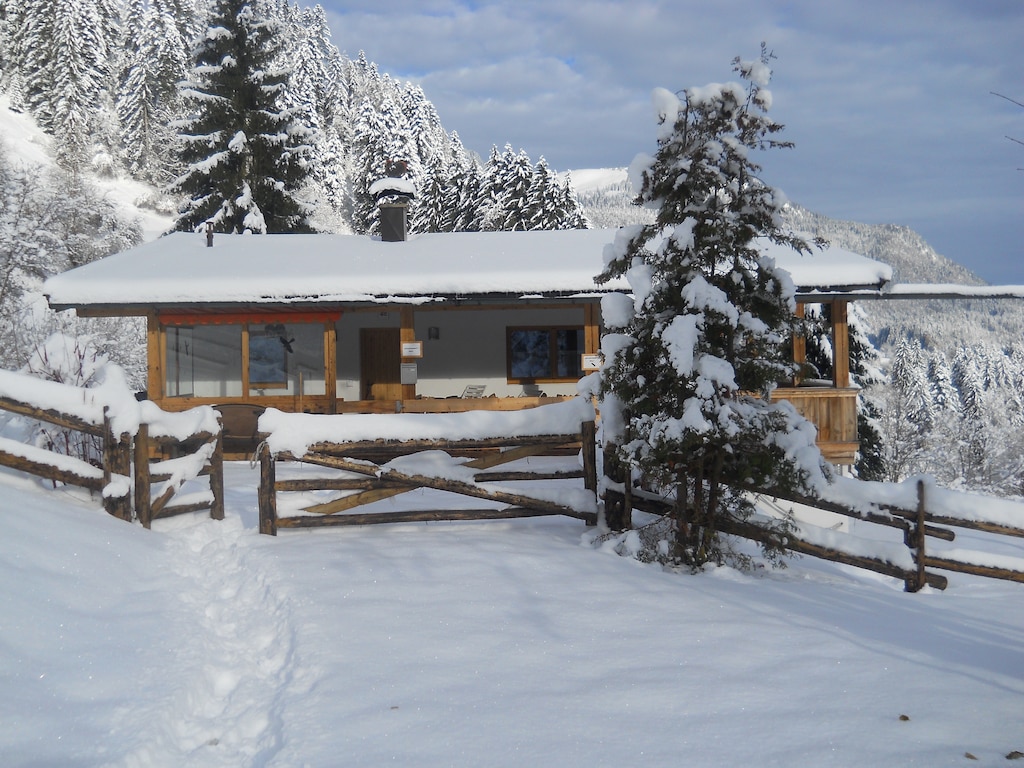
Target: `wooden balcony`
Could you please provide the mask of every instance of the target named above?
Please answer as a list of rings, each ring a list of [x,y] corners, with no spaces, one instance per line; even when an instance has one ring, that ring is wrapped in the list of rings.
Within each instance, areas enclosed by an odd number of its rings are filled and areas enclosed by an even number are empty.
[[[774,390],[771,397],[772,401],[785,400],[790,402],[800,414],[816,425],[818,430],[817,443],[826,459],[836,465],[853,465],[859,447],[857,429],[857,398],[859,390],[855,388],[815,387],[804,386],[800,387],[780,387]]]

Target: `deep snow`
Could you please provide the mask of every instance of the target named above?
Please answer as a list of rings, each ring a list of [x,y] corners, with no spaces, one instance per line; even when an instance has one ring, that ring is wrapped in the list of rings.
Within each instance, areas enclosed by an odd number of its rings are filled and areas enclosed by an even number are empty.
[[[952,574],[946,592],[903,593],[901,582],[803,558],[784,571],[743,573],[724,567],[699,576],[671,573],[592,547],[593,530],[570,518],[374,526],[346,530],[284,531],[276,539],[256,534],[256,468],[228,464],[226,521],[215,522],[198,515],[156,522],[152,532],[107,516],[84,493],[46,490],[35,480],[0,470],[4,535],[0,543],[0,753],[10,766],[568,766],[723,765],[908,766],[1008,765],[1006,755],[1024,748],[1024,586]],[[1012,541],[1003,552],[1024,554]]]

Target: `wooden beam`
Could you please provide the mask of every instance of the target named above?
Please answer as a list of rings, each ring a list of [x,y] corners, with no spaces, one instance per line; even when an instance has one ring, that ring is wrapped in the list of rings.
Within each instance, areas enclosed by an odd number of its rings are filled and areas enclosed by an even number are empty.
[[[29,473],[45,479],[85,488],[98,492],[102,491],[107,481],[100,477],[77,473],[73,471],[59,468],[51,464],[37,461],[0,450],[0,465]],[[82,462],[83,470],[94,468]]]
[[[833,377],[834,385],[838,388],[846,388],[850,386],[850,358],[848,312],[848,304],[846,300],[837,299],[832,302]]]
[[[309,447],[309,454],[341,456],[355,456],[368,453],[383,454],[410,454],[426,450],[442,450],[446,452],[485,448],[502,448],[516,442],[517,438],[501,437],[461,440],[430,439],[390,440],[373,440],[355,441],[348,443],[317,443]],[[579,443],[580,435],[532,435],[518,440],[529,440],[529,445],[522,445],[496,455],[503,457],[513,456],[522,457],[538,454],[541,448],[547,450],[555,446]],[[507,463],[511,458],[504,458],[496,463]],[[299,457],[295,460],[306,461],[305,457]],[[485,465],[473,464],[479,468]]]
[[[797,366],[797,371],[795,376],[794,385],[798,385],[803,376],[802,375],[803,367],[806,362],[806,337],[802,329],[802,325],[798,325],[793,335],[792,342],[792,351],[793,361]],[[805,317],[805,305],[797,302],[795,316],[802,323]]]
[[[416,341],[415,326],[415,314],[413,308],[408,306],[402,306],[400,312],[400,341],[403,345],[410,342]],[[401,386],[402,400],[414,400],[416,397],[416,384],[404,384]],[[404,364],[418,362],[417,358],[412,358],[402,357],[401,362]]]
[[[337,330],[334,321],[329,321],[324,323],[324,339],[325,393],[328,398],[327,413],[336,413],[337,407]]]
[[[164,362],[166,358],[166,333],[160,326],[158,317],[153,311],[147,315],[147,397],[157,403],[161,403],[166,392]]]
[[[542,516],[551,516],[550,512],[521,507],[506,507],[499,509],[427,510],[353,514],[322,517],[303,516],[282,518],[278,520],[278,528],[298,528],[348,526],[410,522],[459,521],[508,519]],[[596,521],[597,515],[588,515]]]
[[[84,432],[91,435],[102,436],[104,429],[102,425],[96,425],[73,416],[50,409],[44,410],[30,404],[5,397],[0,397],[0,409],[56,425],[67,429]]]
[[[595,354],[599,352],[600,348],[600,319],[599,304],[588,304],[584,306],[584,342],[585,346],[584,351],[585,354]]]

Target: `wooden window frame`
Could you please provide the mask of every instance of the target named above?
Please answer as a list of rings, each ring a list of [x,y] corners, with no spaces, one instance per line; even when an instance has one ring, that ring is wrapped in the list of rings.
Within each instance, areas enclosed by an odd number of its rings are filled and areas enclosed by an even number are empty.
[[[340,312],[310,312],[306,313],[282,314],[213,313],[207,314],[177,313],[162,313],[151,317],[150,333],[157,337],[158,358],[155,367],[151,359],[150,388],[158,382],[161,400],[173,401],[187,399],[207,400],[211,398],[196,398],[192,395],[166,395],[165,369],[169,329],[202,325],[236,325],[241,327],[241,398],[248,400],[261,396],[254,390],[287,390],[287,381],[283,384],[250,381],[250,335],[265,335],[259,327],[268,323],[293,323],[305,325],[323,325],[323,354],[325,369],[325,386],[328,397],[333,401],[336,384],[336,355],[334,331],[335,324],[340,316]],[[273,397],[295,397],[292,395],[269,395]],[[154,370],[157,374],[157,382],[153,377]]]

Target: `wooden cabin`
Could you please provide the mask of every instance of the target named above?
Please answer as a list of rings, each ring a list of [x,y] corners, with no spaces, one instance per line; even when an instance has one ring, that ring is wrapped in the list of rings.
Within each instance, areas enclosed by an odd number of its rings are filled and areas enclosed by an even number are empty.
[[[614,230],[448,233],[403,236],[392,241],[353,235],[227,235],[173,234],[49,279],[44,290],[53,309],[75,308],[82,316],[143,316],[148,321],[148,397],[169,411],[210,403],[225,413],[226,433],[240,452],[251,446],[257,414],[267,407],[303,412],[436,412],[530,407],[575,394],[577,379],[597,365],[601,331],[600,300],[605,292],[626,290],[625,282],[597,286],[592,278],[601,270],[603,249],[616,237]],[[771,253],[792,274],[802,300],[831,303],[837,361],[832,382],[803,382],[775,391],[818,425],[821,449],[833,463],[852,464],[856,448],[856,389],[851,388],[846,350],[846,303],[860,292],[877,292],[890,275],[888,266],[835,248],[807,258],[776,248]]]

